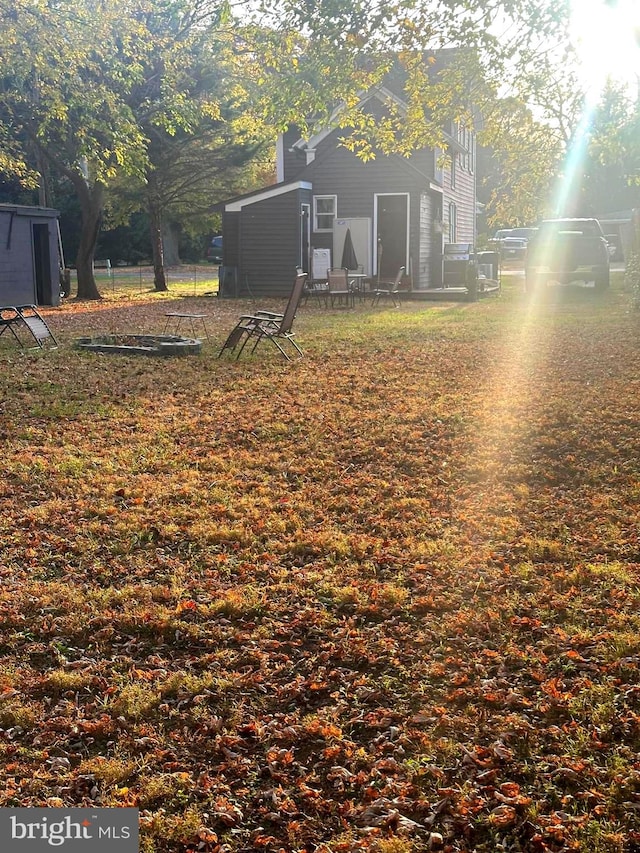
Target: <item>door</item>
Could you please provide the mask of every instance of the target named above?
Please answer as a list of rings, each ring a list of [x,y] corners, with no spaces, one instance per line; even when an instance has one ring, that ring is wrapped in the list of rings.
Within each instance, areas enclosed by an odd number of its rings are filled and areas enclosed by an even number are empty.
[[[34,270],[36,289],[36,299],[38,305],[53,305],[53,285],[51,271],[51,262],[49,238],[49,226],[45,224],[32,224],[33,246]]]
[[[300,249],[299,268],[308,273],[311,272],[310,253],[310,205],[306,203],[301,204],[300,219],[301,224],[300,231]]]
[[[394,279],[400,267],[404,266],[408,270],[409,200],[409,194],[377,194],[375,198],[375,229],[377,237],[377,273],[380,279]]]

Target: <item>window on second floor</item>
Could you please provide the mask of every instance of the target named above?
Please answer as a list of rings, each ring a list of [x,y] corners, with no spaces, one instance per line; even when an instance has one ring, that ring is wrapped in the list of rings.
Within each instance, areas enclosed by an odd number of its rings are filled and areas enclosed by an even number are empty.
[[[333,195],[328,196],[313,196],[313,231],[332,231],[334,221],[337,215],[337,196]]]

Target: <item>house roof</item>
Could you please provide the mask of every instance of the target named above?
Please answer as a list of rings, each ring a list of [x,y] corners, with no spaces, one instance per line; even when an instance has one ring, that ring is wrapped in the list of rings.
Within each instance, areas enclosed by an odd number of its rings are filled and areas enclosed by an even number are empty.
[[[609,212],[593,217],[602,222],[617,223],[624,223],[632,221],[633,212],[630,208],[629,210]]]
[[[383,104],[392,104],[400,110],[401,114],[407,115],[408,109],[404,88],[407,78],[407,72],[400,63],[396,62],[394,66],[385,76],[383,84],[363,93],[358,104],[358,108],[375,98]],[[345,110],[345,106],[342,102],[333,111],[328,122],[328,127],[321,130],[314,134],[307,140],[301,136],[290,148],[302,151],[315,149],[326,137],[339,127],[336,123],[340,115]],[[445,70],[454,55],[460,51],[456,48],[452,48],[424,54],[424,61],[429,70],[429,77],[433,78]],[[443,129],[443,135],[446,145],[455,153],[467,153],[467,148]]]

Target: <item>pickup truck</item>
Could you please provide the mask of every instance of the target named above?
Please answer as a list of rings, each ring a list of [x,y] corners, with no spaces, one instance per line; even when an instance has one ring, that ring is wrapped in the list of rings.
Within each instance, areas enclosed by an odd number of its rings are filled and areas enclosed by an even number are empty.
[[[557,219],[543,221],[534,237],[529,241],[525,266],[526,291],[530,293],[549,282],[564,284],[575,282],[594,282],[595,290],[604,291],[609,287],[610,275],[610,261],[607,243],[599,223],[596,219]]]

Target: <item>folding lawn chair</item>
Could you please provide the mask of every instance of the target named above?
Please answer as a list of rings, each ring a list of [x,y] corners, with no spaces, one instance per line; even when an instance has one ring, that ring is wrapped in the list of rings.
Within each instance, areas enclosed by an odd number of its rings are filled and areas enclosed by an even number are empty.
[[[243,315],[229,334],[221,349],[218,358],[226,350],[237,351],[236,360],[239,358],[248,342],[253,339],[254,343],[251,351],[254,352],[262,340],[270,340],[286,359],[291,360],[281,343],[289,341],[302,358],[304,354],[294,339],[292,328],[293,322],[300,302],[307,277],[307,273],[298,273],[287,305],[283,314],[260,310],[251,315]]]
[[[28,348],[23,337],[18,333],[22,330],[26,330],[29,336],[28,341],[33,340],[38,348],[44,348],[48,343],[57,348],[57,342],[46,322],[34,305],[24,305],[22,306],[8,306],[0,307],[0,336],[8,330],[21,348]]]
[[[378,282],[377,286],[372,292],[372,305],[377,305],[382,297],[392,299],[394,307],[398,307],[401,302],[401,294],[400,285],[405,272],[405,267],[401,266],[394,280],[390,282]]]

